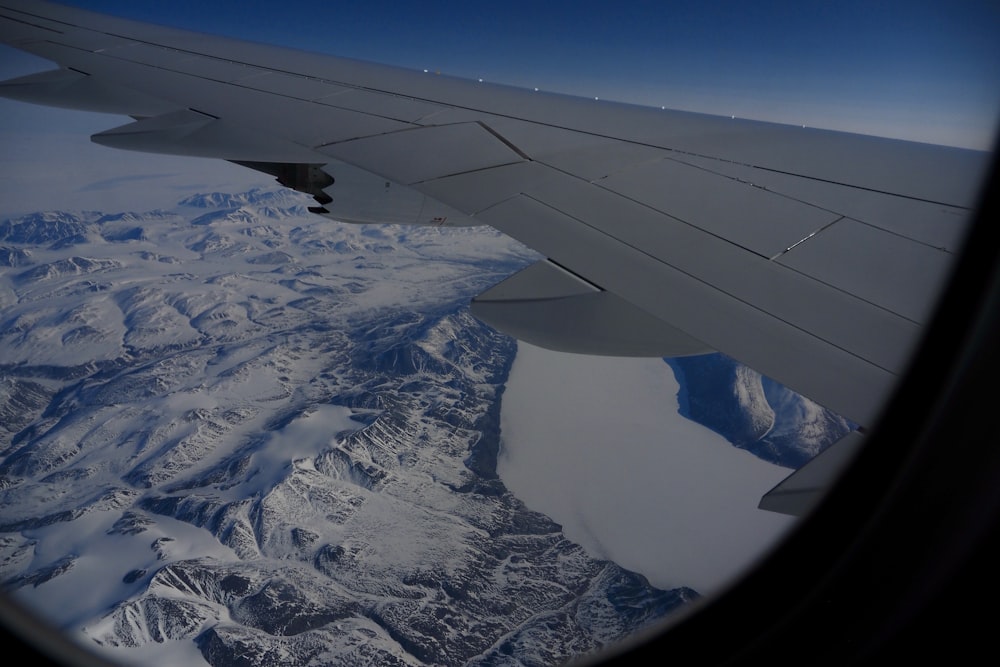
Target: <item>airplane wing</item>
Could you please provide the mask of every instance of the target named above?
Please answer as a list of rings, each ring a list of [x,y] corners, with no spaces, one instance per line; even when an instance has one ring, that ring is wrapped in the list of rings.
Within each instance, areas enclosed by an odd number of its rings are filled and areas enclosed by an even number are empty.
[[[577,98],[454,78],[143,24],[43,2],[0,0],[0,41],[56,62],[58,69],[1,83],[0,95],[31,102],[132,116],[133,121],[94,136],[93,141],[122,149],[221,158],[273,173],[283,183],[316,196],[315,212],[337,219],[353,217],[337,205],[352,198],[348,183],[359,174],[417,204],[411,222],[431,224],[489,224],[534,248],[547,258],[475,298],[472,311],[501,330],[551,348],[590,353],[660,356],[719,350],[861,425],[873,424],[883,399],[905,366],[959,244],[988,155],[974,151],[807,128]]]

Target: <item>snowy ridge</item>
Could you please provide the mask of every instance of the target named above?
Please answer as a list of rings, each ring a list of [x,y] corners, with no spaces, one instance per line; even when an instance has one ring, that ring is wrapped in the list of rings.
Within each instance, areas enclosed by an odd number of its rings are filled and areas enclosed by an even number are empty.
[[[0,579],[23,599],[123,662],[198,658],[214,665],[244,664],[554,664],[605,645],[661,617],[697,594],[685,588],[662,592],[612,563],[591,558],[550,520],[525,508],[496,477],[500,397],[515,349],[512,341],[478,323],[465,309],[469,298],[535,258],[532,253],[488,228],[440,229],[336,225],[303,212],[304,198],[284,190],[190,196],[171,210],[139,213],[40,214],[2,222],[3,240],[22,264],[0,271],[0,293],[11,295],[0,325],[0,415]]]
[[[736,361],[720,354],[715,354],[666,359],[682,387],[678,397],[681,414],[721,434],[734,445],[747,450],[767,461],[796,469],[856,427],[845,419]]]
[[[746,366],[740,365],[735,368],[735,380],[733,384],[733,391],[735,399],[745,415],[752,433],[758,439],[765,437],[775,424],[775,413],[765,397],[761,375]]]

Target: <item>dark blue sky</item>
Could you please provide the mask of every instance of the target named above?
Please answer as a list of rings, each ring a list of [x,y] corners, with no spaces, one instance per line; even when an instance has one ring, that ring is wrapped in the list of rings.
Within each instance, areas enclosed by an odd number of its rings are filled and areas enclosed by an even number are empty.
[[[544,89],[633,102],[980,147],[989,145],[1000,105],[1000,2],[841,1],[824,3],[780,2],[524,2],[516,0],[494,5],[465,2],[427,2],[408,5],[388,1],[247,3],[229,0],[154,2],[134,0],[78,0],[70,4],[138,19],[335,54]]]

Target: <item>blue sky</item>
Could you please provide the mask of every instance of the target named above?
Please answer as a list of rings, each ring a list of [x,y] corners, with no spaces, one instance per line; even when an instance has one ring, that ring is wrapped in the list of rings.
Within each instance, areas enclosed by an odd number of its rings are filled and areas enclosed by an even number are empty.
[[[1000,100],[1000,3],[992,2],[801,2],[508,2],[492,5],[464,2],[430,2],[408,5],[380,0],[357,3],[247,3],[228,0],[159,2],[97,0],[69,2],[85,8],[203,31],[469,77],[611,99],[981,148],[991,148]]]

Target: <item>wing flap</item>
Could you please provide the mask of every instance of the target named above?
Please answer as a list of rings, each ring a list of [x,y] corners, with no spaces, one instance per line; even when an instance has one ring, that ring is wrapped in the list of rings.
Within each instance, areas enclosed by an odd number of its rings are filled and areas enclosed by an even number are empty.
[[[313,101],[333,98],[338,95],[347,92],[350,88],[317,79],[287,74],[271,71],[265,71],[245,80],[244,84],[249,87],[264,92],[305,101]]]
[[[680,356],[710,352],[707,346],[613,294],[599,289],[563,268],[547,260],[542,260],[517,273],[475,298],[471,305],[471,312],[478,318],[497,329],[526,342],[553,350],[582,354],[644,357]]]
[[[410,123],[415,123],[426,117],[431,116],[442,111],[443,107],[414,99],[390,94],[353,89],[346,89],[345,92],[317,99],[318,103]]]
[[[44,39],[54,36],[62,35],[67,27],[65,24],[40,16],[26,13],[3,6],[0,10],[0,26],[3,30],[4,40],[9,43],[20,45],[34,40]]]
[[[323,203],[326,210],[321,213],[334,220],[355,223],[378,223],[444,226],[464,226],[482,224],[456,210],[409,187],[388,181],[383,177],[342,162],[330,162],[322,166],[322,170],[334,181],[323,187],[323,192],[330,201]]]
[[[462,173],[422,182],[417,187],[423,192],[449,204],[469,215],[474,215],[491,207],[500,202],[561,177],[559,173],[549,169],[537,162],[526,161],[485,170]]]
[[[501,168],[506,174],[495,174],[491,170],[470,173],[419,185],[420,189],[441,200],[485,220],[597,284],[632,300],[634,285],[622,292],[594,274],[594,261],[574,256],[581,228],[589,228],[600,235],[594,237],[594,245],[618,243],[640,252],[646,257],[673,268],[701,284],[847,351],[894,374],[902,369],[906,358],[904,341],[911,341],[917,334],[916,324],[803,273],[776,264],[735,244],[661,212],[594,185],[533,164]],[[529,197],[575,222],[575,227],[563,237],[547,237],[543,227],[526,227],[519,221],[504,221],[489,204],[495,205],[519,196]],[[675,316],[666,320],[720,350],[702,331],[693,331],[686,321]]]
[[[175,109],[190,108],[226,121],[227,126],[244,128],[246,134],[255,133],[294,143],[304,148],[396,131],[414,126],[399,121],[280,96],[239,85],[229,84],[158,68],[151,72],[150,66],[80,51],[57,44],[33,44],[33,52],[57,62],[73,62],[81,70],[101,81],[114,81],[116,86],[132,91],[140,98],[151,97],[163,100]],[[246,155],[234,144],[217,153],[202,152],[198,155],[231,159],[268,161],[272,158],[262,155]],[[176,153],[186,155],[192,153],[186,148]],[[242,157],[231,158],[238,151]],[[129,110],[129,115],[141,115]]]
[[[839,215],[806,204],[667,159],[618,172],[597,182],[600,186],[640,202],[764,257],[771,257],[837,219]]]
[[[967,208],[926,201],[903,196],[884,193],[731,162],[686,155],[675,159],[724,176],[825,209],[933,247],[953,252],[958,250],[964,237]]]
[[[453,125],[434,126],[337,143],[319,148],[322,152],[336,159],[347,162],[400,183],[411,184],[455,174],[521,162],[525,159],[477,122]]]
[[[872,423],[881,397],[891,388],[896,375],[863,358],[718,289],[630,245],[611,238],[604,233],[530,197],[522,195],[501,202],[476,216],[549,256],[562,265],[587,267],[586,279],[615,294],[628,294],[630,303],[683,330],[686,334],[738,359],[858,423]],[[912,345],[914,336],[897,338],[899,346]],[[856,322],[842,322],[843,329],[856,328]]]
[[[203,58],[199,59],[194,54],[176,49],[147,43],[133,42],[125,45],[110,49],[102,50],[100,55],[117,60],[174,71],[183,71],[177,67],[185,61],[194,60],[209,60]],[[78,35],[74,34],[71,43],[65,45],[75,48],[81,48],[78,41]],[[58,43],[58,39],[53,41]]]
[[[145,152],[220,158],[234,161],[288,163],[312,163],[324,157],[304,147],[272,135],[249,131],[237,124],[230,123],[193,110],[182,110],[139,120],[94,135],[90,138],[96,143],[114,148]]]
[[[81,72],[65,69],[58,69],[8,80],[0,83],[0,96],[27,102],[52,106],[99,112],[148,116],[158,115],[176,109],[173,104],[151,96],[89,76]]]
[[[922,323],[928,319],[938,291],[944,283],[951,265],[952,255],[940,250],[850,219],[840,219],[778,257],[776,261],[843,291],[852,294],[915,322]]]

